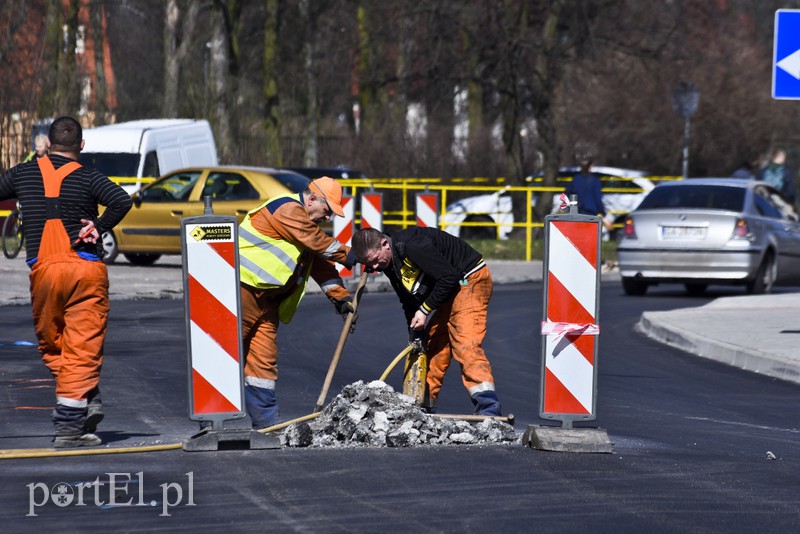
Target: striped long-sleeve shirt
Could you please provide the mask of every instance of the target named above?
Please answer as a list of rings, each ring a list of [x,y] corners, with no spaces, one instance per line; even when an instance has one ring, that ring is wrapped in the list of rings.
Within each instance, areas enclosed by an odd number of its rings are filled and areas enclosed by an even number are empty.
[[[131,208],[132,200],[124,190],[98,171],[82,166],[63,180],[60,192],[60,208],[62,221],[72,243],[76,240],[82,227],[80,219],[93,220],[97,229],[101,234],[117,225]],[[16,166],[0,176],[0,200],[17,198],[21,206],[27,259],[29,263],[37,257],[46,218],[46,208],[43,180],[36,159]],[[73,246],[77,252],[85,252],[102,257],[102,245],[87,243],[82,241]],[[61,155],[51,155],[50,158],[55,168],[59,168],[71,160]],[[105,206],[106,210],[98,217],[98,204]]]

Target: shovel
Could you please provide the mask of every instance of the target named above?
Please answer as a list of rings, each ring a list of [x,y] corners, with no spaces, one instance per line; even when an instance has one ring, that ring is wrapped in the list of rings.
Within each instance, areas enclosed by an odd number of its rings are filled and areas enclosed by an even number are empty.
[[[325,379],[321,392],[314,409],[312,413],[317,413],[322,410],[331,382],[339,361],[347,338],[350,332],[355,315],[357,311],[361,295],[368,279],[368,274],[365,270],[361,275],[359,282],[354,295],[353,304],[354,312],[349,314],[346,318],[342,331]]]

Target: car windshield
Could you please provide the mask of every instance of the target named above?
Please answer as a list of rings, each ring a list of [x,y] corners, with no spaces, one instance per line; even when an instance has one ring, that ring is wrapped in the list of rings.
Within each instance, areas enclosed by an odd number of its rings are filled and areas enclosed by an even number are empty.
[[[137,176],[140,158],[139,154],[125,153],[97,153],[85,152],[80,154],[79,158],[79,162],[83,165],[94,168],[107,176],[122,177],[128,177]]]
[[[732,187],[712,185],[688,185],[657,187],[648,194],[638,207],[637,211],[667,208],[682,208],[711,209],[731,211],[742,211],[746,189],[739,187]]]
[[[311,180],[303,175],[291,172],[279,171],[271,174],[274,178],[294,192],[297,193],[304,191],[308,186]]]

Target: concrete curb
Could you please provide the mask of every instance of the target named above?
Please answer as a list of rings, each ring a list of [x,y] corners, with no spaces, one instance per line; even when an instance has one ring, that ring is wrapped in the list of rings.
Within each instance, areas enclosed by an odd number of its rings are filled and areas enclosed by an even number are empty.
[[[761,351],[752,347],[745,347],[711,335],[706,331],[698,332],[690,330],[680,322],[693,321],[688,315],[695,310],[702,310],[702,308],[679,311],[683,313],[681,317],[674,312],[644,312],[640,320],[635,327],[637,331],[655,340],[688,353],[753,372],[791,382],[800,384],[800,363],[775,354]],[[704,324],[698,316],[696,324]]]

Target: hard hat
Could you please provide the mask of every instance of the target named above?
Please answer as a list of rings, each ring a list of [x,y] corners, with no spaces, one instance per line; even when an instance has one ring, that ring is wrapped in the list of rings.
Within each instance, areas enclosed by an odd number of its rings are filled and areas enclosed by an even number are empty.
[[[311,182],[309,187],[313,193],[318,194],[324,199],[333,213],[341,217],[345,216],[341,205],[342,199],[342,187],[335,179],[325,176]]]

